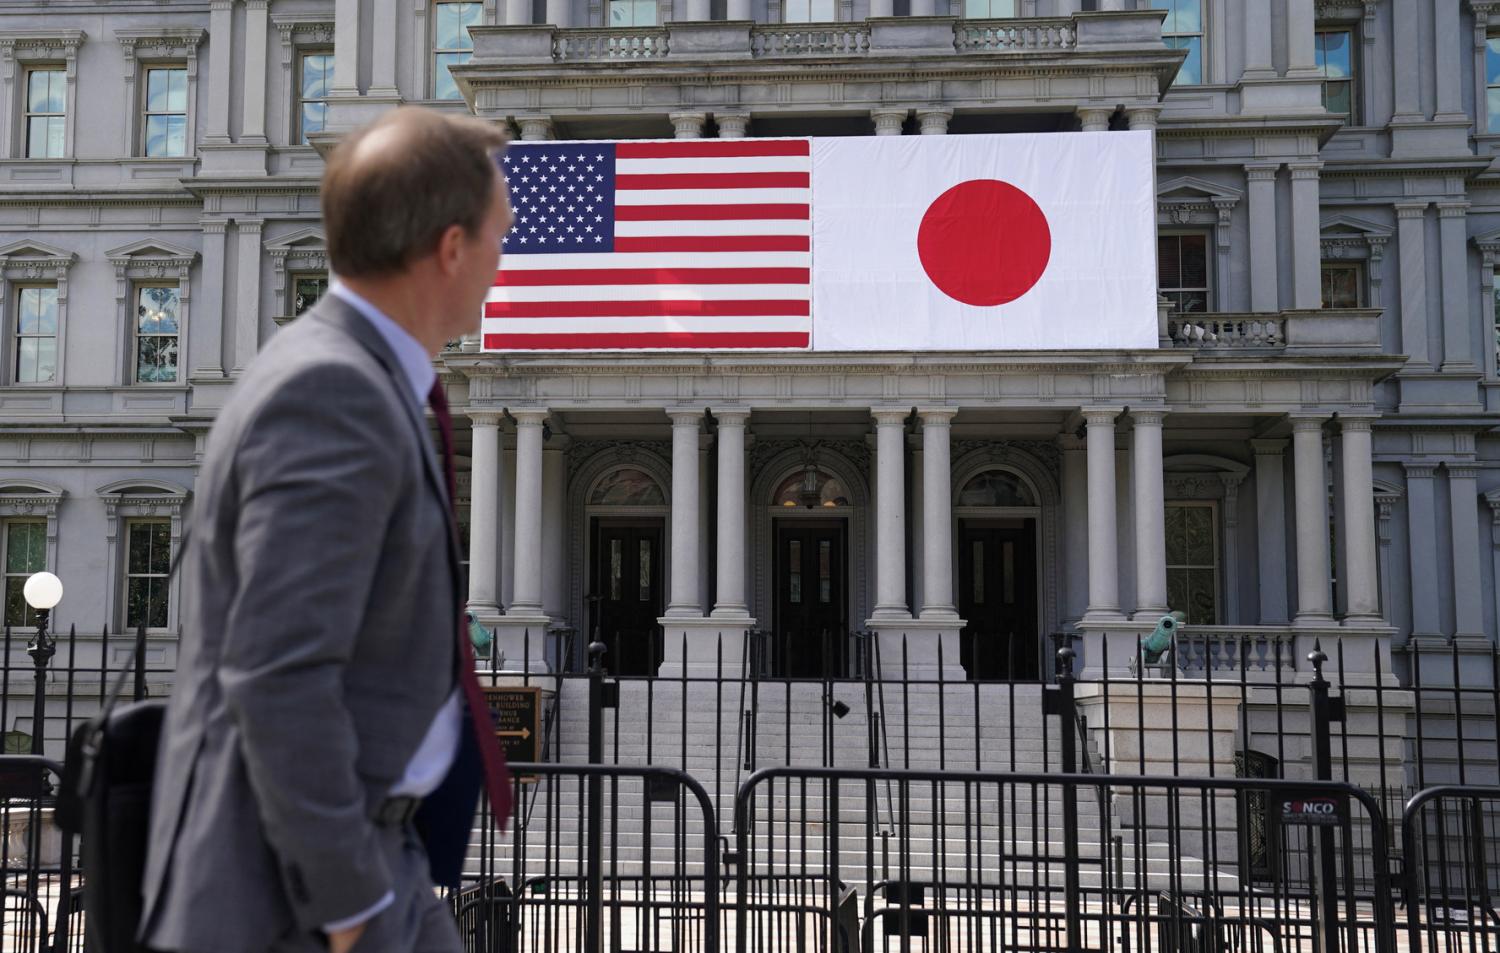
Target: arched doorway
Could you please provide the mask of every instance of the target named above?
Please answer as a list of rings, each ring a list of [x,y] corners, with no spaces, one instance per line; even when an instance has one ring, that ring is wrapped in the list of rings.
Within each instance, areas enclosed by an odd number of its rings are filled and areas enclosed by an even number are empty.
[[[588,631],[605,645],[604,666],[611,674],[629,676],[655,675],[662,659],[662,633],[658,620],[663,613],[665,556],[663,551],[667,498],[658,480],[642,468],[626,465],[605,472],[597,478],[585,496],[590,538],[587,600]]]
[[[1040,655],[1041,588],[1039,583],[1041,503],[1037,493],[1025,476],[997,465],[975,473],[959,486],[956,498],[959,611],[966,624],[960,635],[960,660],[969,677],[976,680],[1032,680],[1041,676]]]

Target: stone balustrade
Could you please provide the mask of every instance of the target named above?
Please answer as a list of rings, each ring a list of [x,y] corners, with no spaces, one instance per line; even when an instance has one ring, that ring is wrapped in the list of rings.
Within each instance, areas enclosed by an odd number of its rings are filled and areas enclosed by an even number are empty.
[[[992,20],[962,20],[954,24],[954,47],[959,52],[1015,52],[1059,50],[1069,50],[1076,47],[1078,38],[1071,19],[1030,20],[996,19]]]
[[[552,47],[554,59],[559,62],[664,58],[670,52],[668,32],[665,28],[587,28],[555,31]]]
[[[1380,352],[1379,309],[1321,309],[1258,313],[1163,313],[1161,317],[1161,338],[1164,346],[1197,350],[1254,349]]]
[[[757,26],[751,30],[751,56],[758,57],[865,55],[869,53],[871,32],[867,24],[829,24],[797,24],[778,26]]]

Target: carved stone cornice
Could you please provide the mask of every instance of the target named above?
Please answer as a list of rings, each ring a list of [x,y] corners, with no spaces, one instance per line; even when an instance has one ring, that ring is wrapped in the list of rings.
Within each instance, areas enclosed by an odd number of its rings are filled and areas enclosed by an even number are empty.
[[[982,454],[993,463],[1002,464],[1007,462],[1007,458],[1016,453],[1021,453],[1037,459],[1053,474],[1060,473],[1062,452],[1055,441],[1041,441],[994,439],[961,439],[953,442],[951,452],[952,460],[960,460],[971,454]]]
[[[774,458],[794,449],[798,451],[806,464],[823,465],[827,454],[837,454],[861,472],[868,472],[871,460],[871,450],[865,440],[764,439],[757,438],[748,452],[748,473],[757,474]]]
[[[627,466],[641,455],[652,457],[658,463],[669,467],[672,455],[671,441],[625,440],[600,440],[573,440],[565,452],[568,479],[570,483],[580,469],[593,457],[602,453],[610,453],[617,462]]]
[[[133,29],[121,29],[114,31],[125,58],[127,70],[131,70],[137,61],[177,59],[195,60],[206,32],[198,28],[164,26],[157,28]]]
[[[7,64],[12,61],[64,60],[72,72],[76,62],[77,50],[87,37],[84,31],[76,29],[50,29],[46,30],[23,30],[0,33],[0,60]]]

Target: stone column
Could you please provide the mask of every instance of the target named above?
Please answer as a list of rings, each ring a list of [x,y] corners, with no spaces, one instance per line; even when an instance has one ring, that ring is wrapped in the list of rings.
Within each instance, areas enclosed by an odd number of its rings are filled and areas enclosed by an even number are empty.
[[[1278,242],[1276,222],[1276,181],[1279,165],[1273,162],[1247,165],[1251,287],[1251,310],[1255,312],[1275,312],[1279,309]]]
[[[1470,47],[1460,26],[1460,5],[1456,3],[1439,3],[1434,5],[1434,26],[1433,35],[1436,46],[1432,60],[1435,64],[1436,118],[1456,119],[1468,123],[1461,101],[1460,87],[1461,65],[1470,54]],[[1484,125],[1481,118],[1480,129]]]
[[[711,615],[717,618],[742,619],[748,617],[745,593],[746,581],[745,437],[749,410],[735,409],[716,409],[718,450],[716,600]]]
[[[1285,30],[1285,47],[1287,58],[1287,74],[1291,77],[1317,75],[1315,52],[1315,20],[1314,0],[1286,0],[1286,9],[1282,23]]]
[[[1082,107],[1077,110],[1082,132],[1099,132],[1108,131],[1111,118],[1113,114],[1113,109],[1108,107]]]
[[[669,414],[672,424],[672,476],[670,572],[670,590],[666,615],[670,617],[702,617],[702,609],[698,584],[699,488],[699,437],[702,421],[702,412],[673,410]]]
[[[248,0],[246,5],[245,26],[246,30],[245,43],[243,98],[241,141],[262,144],[266,142],[267,50],[269,39],[268,0]]]
[[[753,19],[750,0],[728,0],[726,7],[726,19],[730,21],[749,21]]]
[[[1477,503],[1478,496],[1477,483],[1479,469],[1474,461],[1448,461],[1445,465],[1448,476],[1454,573],[1455,639],[1486,639],[1483,621],[1483,590],[1479,568],[1481,564]]]
[[[529,0],[505,0],[503,25],[530,25],[532,18],[532,7]]]
[[[1421,66],[1426,57],[1421,55],[1421,5],[1413,3],[1396,3],[1391,5],[1393,26],[1394,106],[1393,121],[1420,121],[1425,117],[1421,104]]]
[[[1470,374],[1476,370],[1472,349],[1472,330],[1469,319],[1470,284],[1468,278],[1468,251],[1466,239],[1466,218],[1469,202],[1437,202],[1441,264],[1443,335],[1443,370]]]
[[[542,549],[540,555],[542,566],[542,601],[544,614],[555,619],[566,616],[567,585],[567,562],[566,491],[567,473],[565,449],[568,438],[560,434],[554,434],[545,442],[542,454]]]
[[[199,303],[200,313],[204,316],[195,326],[190,339],[194,356],[192,363],[192,378],[220,379],[224,377],[223,356],[223,333],[225,321],[232,320],[230,310],[224,307],[227,235],[227,221],[215,219],[200,221],[203,234],[202,290],[194,296]]]
[[[951,456],[951,421],[957,411],[944,408],[919,410],[922,423],[923,475],[923,562],[921,619],[956,619],[957,613],[953,598]]]
[[[875,135],[902,135],[903,125],[907,118],[909,110],[889,108],[887,109],[876,109],[871,111],[871,117],[875,127]]]
[[[746,113],[715,113],[715,122],[718,132],[718,137],[722,139],[733,139],[746,138],[750,116]]]
[[[1341,417],[1342,483],[1344,526],[1344,557],[1347,599],[1345,625],[1366,625],[1379,622],[1378,556],[1375,532],[1371,418]]]
[[[1061,452],[1061,484],[1063,503],[1063,564],[1065,571],[1059,574],[1065,586],[1065,621],[1076,621],[1082,617],[1088,606],[1087,554],[1089,549],[1087,504],[1088,500],[1087,460],[1084,441],[1071,434],[1059,436],[1057,443]]]
[[[1423,460],[1405,462],[1408,534],[1409,584],[1412,614],[1411,638],[1435,640],[1441,638],[1438,593],[1433,577],[1438,565],[1434,476],[1437,464]]]
[[[334,76],[330,96],[353,97],[359,95],[360,33],[359,23],[361,0],[335,0]]]
[[[209,42],[210,65],[207,110],[207,125],[203,145],[230,143],[229,123],[232,79],[232,52],[234,44],[233,15],[233,0],[212,0],[210,11]]]
[[[870,0],[869,7],[869,17],[890,17],[894,15],[894,7],[893,0]]]
[[[498,614],[498,592],[499,516],[502,476],[500,461],[500,413],[471,411],[467,413],[472,423],[468,608],[478,615]]]
[[[517,117],[516,121],[520,129],[520,138],[524,141],[544,141],[553,139],[553,130],[552,121],[549,116],[525,116]]]
[[[1329,624],[1332,618],[1330,595],[1329,536],[1323,433],[1325,418],[1317,416],[1292,418],[1295,482],[1295,518],[1298,586],[1298,606],[1294,624],[1316,626]]]
[[[916,111],[919,127],[919,134],[924,135],[945,135],[948,131],[948,124],[952,117],[954,111],[949,108],[921,108]]]
[[[1244,4],[1244,45],[1245,65],[1242,78],[1255,80],[1272,79],[1276,77],[1272,52],[1272,30],[1271,5],[1268,1]]]
[[[904,427],[908,412],[903,409],[872,409],[877,428],[876,580],[876,602],[872,615],[874,619],[903,619],[911,617],[906,600],[905,579],[906,563],[904,473]]]
[[[1158,126],[1158,120],[1160,112],[1160,107],[1130,107],[1125,110],[1128,129],[1132,131],[1155,130]]]
[[[1260,439],[1251,441],[1255,456],[1259,590],[1259,625],[1279,625],[1288,622],[1288,604],[1286,578],[1286,560],[1284,456],[1287,440]]]
[[[1292,233],[1294,286],[1293,291],[1293,307],[1300,309],[1318,309],[1321,305],[1321,239],[1319,177],[1321,161],[1289,163],[1292,182]],[[1291,5],[1307,2],[1310,8],[1311,0],[1288,0]]]
[[[1401,309],[1401,348],[1408,355],[1407,370],[1431,370],[1428,345],[1425,236],[1425,202],[1401,202],[1395,204],[1398,222],[1398,243]]]
[[[542,533],[543,429],[547,414],[546,410],[527,409],[511,411],[516,423],[516,458],[514,536],[515,557],[512,568],[512,601],[506,615],[523,616],[541,616],[543,604],[542,577]]]
[[[1082,410],[1087,426],[1088,537],[1089,601],[1084,622],[1117,621],[1123,618],[1118,599],[1118,547],[1115,450],[1115,420],[1122,411],[1118,408],[1091,408]]]
[[[1167,604],[1166,557],[1164,520],[1164,485],[1162,443],[1163,413],[1158,410],[1133,411],[1133,465],[1136,584],[1136,620],[1154,620],[1170,608]]]
[[[916,17],[928,17],[936,15],[936,0],[911,0],[910,7],[910,15]]]
[[[261,314],[260,289],[262,251],[261,242],[263,219],[236,219],[237,255],[235,326],[235,351],[233,368],[236,373],[244,370],[258,353]]]
[[[376,0],[373,5],[372,54],[372,75],[368,95],[379,98],[396,99],[400,96],[396,81],[397,53],[397,37],[410,35],[398,27],[398,0]],[[413,52],[417,55],[425,55],[419,48]]]
[[[707,119],[706,113],[700,112],[674,112],[669,114],[669,119],[674,127],[676,139],[698,139],[703,137],[703,129]],[[698,19],[691,15],[689,19]]]
[[[1104,12],[1121,11],[1126,10],[1126,0],[1099,0],[1097,9]]]

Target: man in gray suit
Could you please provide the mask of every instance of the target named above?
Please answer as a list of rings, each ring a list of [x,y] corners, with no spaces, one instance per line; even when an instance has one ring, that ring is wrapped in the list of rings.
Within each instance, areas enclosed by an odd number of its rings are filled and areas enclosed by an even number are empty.
[[[501,821],[510,808],[503,767],[463,636],[457,534],[453,519],[451,423],[431,359],[451,340],[476,330],[512,216],[497,160],[506,136],[490,123],[402,108],[346,138],[329,158],[321,198],[329,257],[340,282],[313,311],[276,335],[237,384],[212,429],[199,478],[184,580],[188,602],[178,674],[163,734],[152,816],[141,937],[150,948],[188,953],[261,953],[265,951],[458,951],[461,947],[454,920],[433,892],[431,837],[412,823],[424,804],[446,797],[436,822],[467,839],[482,778]],[[444,452],[436,455],[423,406],[438,417]]]

